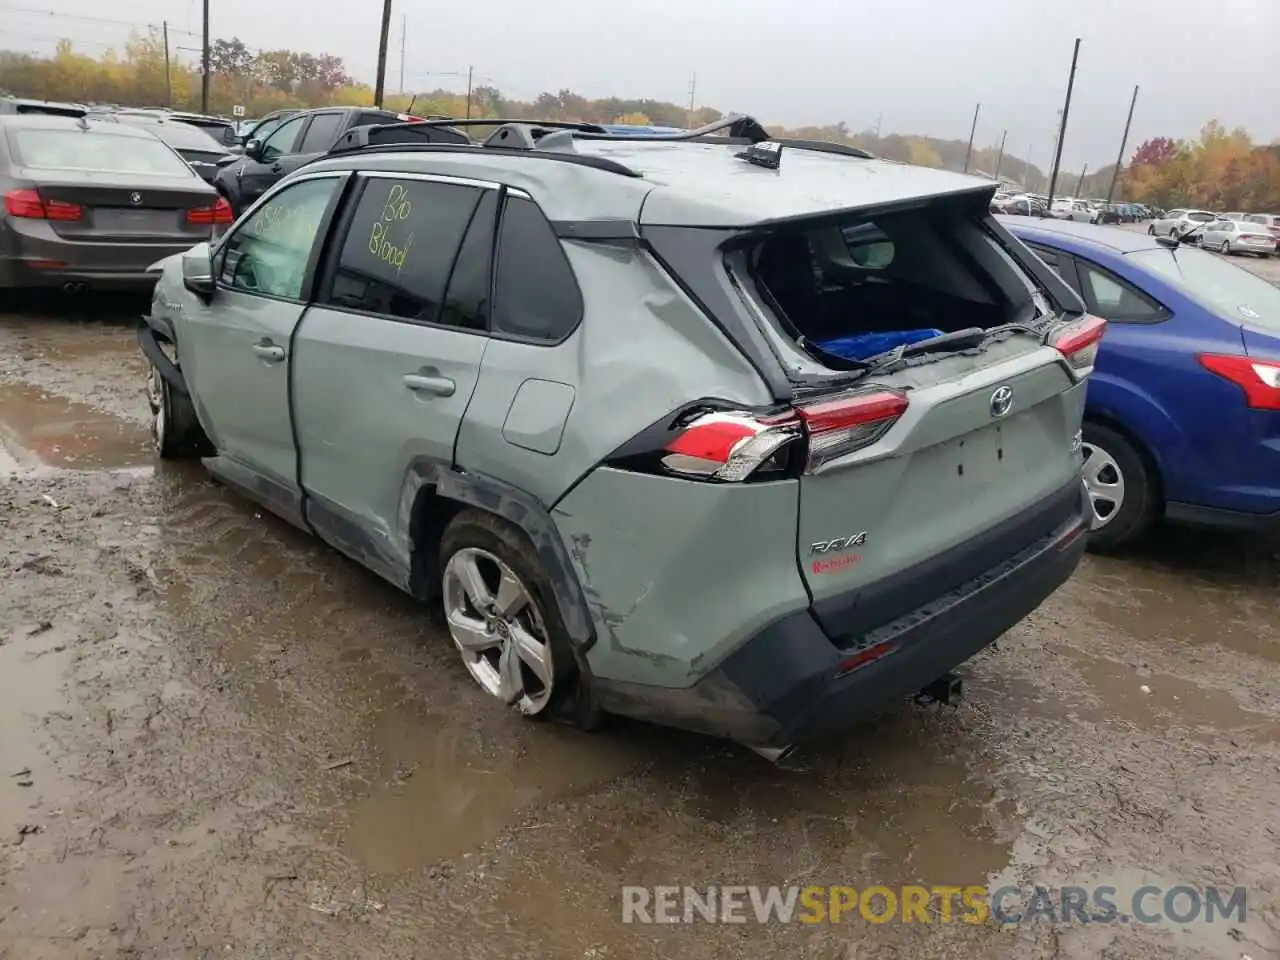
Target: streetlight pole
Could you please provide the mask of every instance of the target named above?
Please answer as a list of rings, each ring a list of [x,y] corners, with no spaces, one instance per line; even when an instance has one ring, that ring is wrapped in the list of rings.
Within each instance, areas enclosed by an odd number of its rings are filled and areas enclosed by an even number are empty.
[[[1057,182],[1068,119],[1081,42],[1081,38],[1075,38],[1073,53],[1066,94],[1058,133],[1048,194],[1046,209],[1051,209]]]
[[[994,173],[994,179],[998,182],[1003,158],[1007,135],[1007,129],[1002,132],[997,161]]]
[[[384,0],[382,14],[378,53],[377,74],[374,96],[374,106],[382,109],[384,98],[389,36],[392,10],[392,0]]]
[[[964,164],[963,172],[967,173],[969,168],[974,138],[976,131],[976,126],[980,110],[980,103],[975,106],[975,110]]]
[[[1116,185],[1123,161],[1129,135],[1139,87],[1135,85],[1122,138],[1116,165],[1107,195],[1107,204],[1112,202]]]
[[[209,109],[210,71],[210,0],[203,0],[202,9],[202,56],[201,79],[201,112],[207,114]]]

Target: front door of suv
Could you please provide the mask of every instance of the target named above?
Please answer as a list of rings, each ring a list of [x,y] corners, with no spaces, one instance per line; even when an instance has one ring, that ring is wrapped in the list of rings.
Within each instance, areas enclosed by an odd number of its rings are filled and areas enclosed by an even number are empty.
[[[179,345],[183,368],[221,456],[230,458],[264,481],[263,488],[284,511],[299,504],[296,453],[290,420],[289,361],[292,333],[303,313],[320,240],[324,235],[345,175],[336,173],[297,180],[272,196],[250,216],[237,223],[218,248],[213,260],[217,286],[209,305],[184,317]]]
[[[330,252],[315,304],[298,328],[294,350],[294,411],[308,519],[321,537],[397,584],[408,585],[409,549],[401,495],[411,474],[451,466],[459,427],[477,381],[487,338],[491,264],[499,191],[497,185],[432,176],[372,173],[365,175],[337,233],[345,239]]]

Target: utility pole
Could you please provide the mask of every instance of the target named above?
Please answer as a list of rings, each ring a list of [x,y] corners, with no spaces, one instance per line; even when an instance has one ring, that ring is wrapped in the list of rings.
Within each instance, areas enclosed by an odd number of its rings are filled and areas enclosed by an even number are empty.
[[[686,128],[690,129],[694,129],[694,115],[696,99],[696,72],[691,75],[688,91],[688,101],[686,119]]]
[[[399,93],[402,97],[405,92],[405,73],[407,26],[407,14],[402,17],[402,27],[400,57]]]
[[[466,118],[470,120],[472,111],[473,75],[473,67],[469,66],[468,71],[466,105]]]
[[[1052,207],[1061,160],[1071,101],[1081,42],[1081,38],[1075,38],[1073,53],[1067,88],[1056,145],[1046,207],[1047,210]]]
[[[1033,152],[1034,141],[1029,141],[1028,147],[1025,156],[1022,174],[1022,184],[1025,189],[1030,190],[1029,178],[1032,166],[1031,159]]]
[[[875,136],[878,141],[881,133],[882,122],[883,118],[883,114],[881,112],[877,117],[875,128]]]
[[[202,20],[203,18],[202,37],[201,100],[201,112],[207,114],[209,107],[210,73],[210,0],[203,0]]]
[[[1081,174],[1078,181],[1074,196],[1079,197],[1083,188],[1083,184],[1087,174],[1088,168],[1088,163],[1086,162],[1083,166]]]
[[[384,0],[379,41],[377,69],[377,75],[374,96],[374,107],[382,108],[384,100],[389,34],[392,10],[392,0]]]
[[[172,106],[172,84],[170,51],[167,20],[162,22],[165,62],[166,94],[166,106]]]
[[[1118,178],[1123,161],[1139,88],[1135,85],[1121,143],[1116,165],[1106,199],[1108,204],[1112,202]]]
[[[975,106],[975,110],[973,120],[971,127],[971,131],[965,158],[963,172],[968,173],[977,123],[980,110],[980,103]]]
[[[1007,135],[1007,128],[1002,133],[994,175],[994,179],[998,182],[1004,153]]]

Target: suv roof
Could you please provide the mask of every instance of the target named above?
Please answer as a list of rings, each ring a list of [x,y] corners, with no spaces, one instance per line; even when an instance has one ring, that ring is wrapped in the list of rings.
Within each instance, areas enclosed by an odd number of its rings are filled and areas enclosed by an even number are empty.
[[[483,144],[400,144],[344,150],[308,166],[307,170],[371,168],[401,172],[444,172],[481,179],[497,179],[530,193],[552,220],[613,219],[674,226],[747,227],[844,211],[896,206],[927,198],[971,195],[985,203],[996,187],[989,179],[883,161],[855,149],[837,145],[782,139],[779,169],[766,169],[743,158],[744,148],[769,139],[757,124],[754,137],[714,137],[709,132],[727,128],[725,121],[683,134],[639,137],[613,135],[592,124],[506,124]],[[502,139],[499,135],[518,126],[542,134],[531,149],[495,145],[518,142],[518,136]],[[502,122],[448,120],[413,127],[494,125]]]
[[[87,112],[86,108],[82,105],[65,102],[59,102],[4,96],[0,96],[0,114],[43,115],[49,115],[65,117],[83,117]]]

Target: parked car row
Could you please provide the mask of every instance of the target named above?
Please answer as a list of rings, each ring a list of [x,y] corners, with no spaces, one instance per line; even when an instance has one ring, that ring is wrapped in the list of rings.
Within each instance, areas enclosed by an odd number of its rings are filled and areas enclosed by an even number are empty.
[[[1152,236],[1169,238],[1184,243],[1196,245],[1224,254],[1246,254],[1262,257],[1275,256],[1280,249],[1280,215],[1258,214],[1242,215],[1238,218],[1195,209],[1175,209],[1150,224],[1147,231]]]
[[[1056,198],[1050,206],[1047,196],[1031,194],[1016,194],[997,192],[991,202],[991,213],[1021,216],[1044,217],[1082,222],[1101,223],[1124,223],[1141,222],[1157,215],[1158,211],[1143,204],[1129,203],[1108,203],[1098,200],[1086,200],[1078,198]]]

